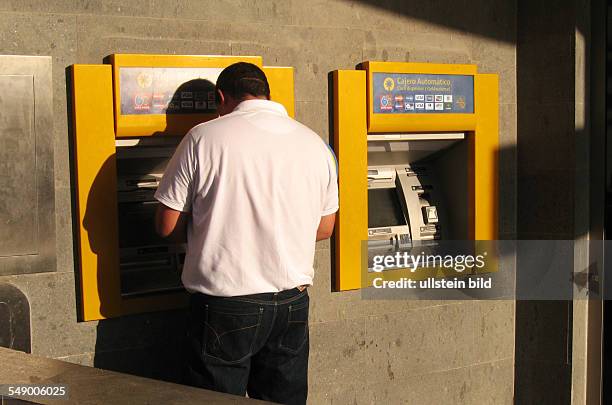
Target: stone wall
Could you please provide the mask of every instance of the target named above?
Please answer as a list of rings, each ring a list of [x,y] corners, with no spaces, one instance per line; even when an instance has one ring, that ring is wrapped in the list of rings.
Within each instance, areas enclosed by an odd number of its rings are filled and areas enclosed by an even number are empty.
[[[499,0],[427,1],[237,0],[120,0],[98,1],[76,0],[0,0],[0,54],[51,55],[53,60],[55,159],[55,187],[57,267],[54,272],[0,278],[21,288],[31,300],[33,353],[79,363],[171,380],[177,378],[178,335],[184,320],[180,311],[150,314],[98,322],[78,323],[76,311],[65,68],[73,63],[101,63],[104,56],[115,53],[262,55],[265,64],[295,66],[296,118],[328,139],[328,71],[352,68],[364,59],[477,64],[481,72],[500,73],[500,196],[500,226],[502,238],[515,238],[516,229],[516,54],[516,3]],[[514,350],[514,303],[510,301],[490,302],[464,301],[395,301],[381,302],[361,300],[359,292],[331,293],[329,241],[317,244],[315,285],[311,290],[311,403],[418,403],[511,403],[513,398]],[[504,265],[513,266],[511,257]]]

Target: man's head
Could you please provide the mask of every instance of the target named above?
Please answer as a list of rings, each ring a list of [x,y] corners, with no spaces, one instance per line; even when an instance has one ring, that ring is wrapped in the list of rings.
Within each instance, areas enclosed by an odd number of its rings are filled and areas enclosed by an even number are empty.
[[[216,85],[217,111],[221,116],[232,112],[237,105],[244,100],[253,99],[270,99],[270,88],[266,77],[263,71],[257,66],[253,64],[244,62],[238,62],[227,67],[222,71],[217,80]]]

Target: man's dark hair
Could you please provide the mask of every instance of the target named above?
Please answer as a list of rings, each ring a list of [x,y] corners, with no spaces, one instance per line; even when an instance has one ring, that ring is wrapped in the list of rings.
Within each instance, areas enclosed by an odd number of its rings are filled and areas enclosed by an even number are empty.
[[[263,71],[257,66],[251,63],[239,62],[226,67],[220,74],[216,83],[216,89],[221,90],[223,94],[228,95],[237,100],[240,100],[249,95],[256,97],[262,97],[270,98],[270,90],[268,81]]]

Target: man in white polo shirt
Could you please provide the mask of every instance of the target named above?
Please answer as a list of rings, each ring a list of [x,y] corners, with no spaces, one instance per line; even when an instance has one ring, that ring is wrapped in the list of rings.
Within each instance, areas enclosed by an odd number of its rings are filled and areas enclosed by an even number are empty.
[[[187,235],[188,247],[182,277],[185,288],[191,293],[187,383],[204,388],[288,404],[305,404],[307,395],[308,341],[308,295],[306,287],[312,284],[315,241],[329,238],[332,234],[338,203],[336,162],[332,152],[317,134],[288,116],[284,106],[270,100],[270,90],[264,71],[251,63],[237,63],[226,68],[219,76],[216,87],[219,118],[196,126],[184,137],[168,166],[155,196],[160,203],[156,218],[157,231],[164,237]]]

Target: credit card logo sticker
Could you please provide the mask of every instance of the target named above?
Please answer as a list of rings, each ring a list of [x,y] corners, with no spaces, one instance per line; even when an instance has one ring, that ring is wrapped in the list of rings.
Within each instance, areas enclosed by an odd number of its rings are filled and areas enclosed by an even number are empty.
[[[422,102],[419,102],[415,103],[415,108],[418,109],[424,109],[425,107],[424,103]]]
[[[153,97],[153,107],[160,108],[165,108],[166,106],[166,102],[165,98],[166,98],[164,94],[154,94]]]
[[[434,95],[426,95],[425,97],[425,101],[428,102],[433,102],[434,100]]]
[[[466,105],[466,102],[464,97],[462,96],[458,96],[456,101],[455,104],[457,108],[462,110],[465,109]]]
[[[388,111],[393,109],[391,95],[382,95],[380,101],[380,109],[384,111]]]
[[[443,110],[443,103],[441,102],[437,103],[435,103],[435,110],[437,110],[438,111]]]
[[[452,103],[453,99],[453,96],[449,94],[450,95],[444,95],[443,100],[446,103]]]
[[[394,98],[395,102],[394,107],[399,110],[404,108],[404,103],[403,105],[404,99],[402,95],[396,95]]]
[[[425,104],[425,109],[428,110],[434,110],[434,103],[428,103],[430,102],[426,103]]]
[[[145,110],[150,108],[150,105],[149,96],[147,95],[136,94],[134,98],[134,108],[137,110]]]
[[[418,101],[423,101],[425,100],[425,96],[422,94],[419,94],[415,95],[415,100]]]
[[[434,98],[435,98],[435,102],[443,102],[443,95],[435,95]]]
[[[406,102],[405,105],[405,109],[408,111],[415,110],[415,104],[411,102]]]

